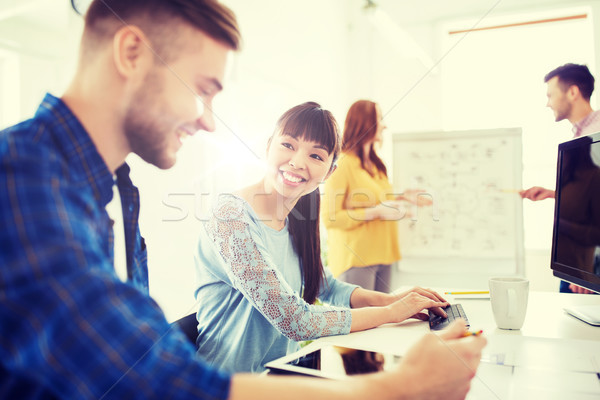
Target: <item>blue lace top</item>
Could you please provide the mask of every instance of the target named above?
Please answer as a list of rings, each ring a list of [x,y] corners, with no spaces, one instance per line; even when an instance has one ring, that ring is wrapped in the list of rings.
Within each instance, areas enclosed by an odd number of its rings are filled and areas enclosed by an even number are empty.
[[[312,339],[324,336],[349,333],[351,324],[350,295],[357,286],[335,280],[328,270],[320,291],[319,299],[328,305],[321,306],[307,304],[301,296],[302,280],[298,257],[293,249],[290,235],[286,227],[279,232],[262,223],[246,201],[233,195],[221,195],[208,220],[203,223],[196,258],[198,285],[196,292],[199,308],[197,315],[199,323],[198,352],[203,358],[213,365],[231,372],[256,372],[264,370],[263,364],[298,349],[297,341]]]

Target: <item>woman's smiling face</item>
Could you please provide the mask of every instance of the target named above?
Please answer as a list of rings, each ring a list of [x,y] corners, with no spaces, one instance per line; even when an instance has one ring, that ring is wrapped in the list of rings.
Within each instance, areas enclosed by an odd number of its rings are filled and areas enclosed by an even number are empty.
[[[325,180],[329,173],[333,161],[333,157],[324,146],[318,143],[306,140],[301,137],[296,138],[283,134],[274,135],[269,145],[267,156],[267,162],[268,166],[267,179],[269,186],[273,187],[281,196],[291,199],[296,199],[317,189],[320,183]]]

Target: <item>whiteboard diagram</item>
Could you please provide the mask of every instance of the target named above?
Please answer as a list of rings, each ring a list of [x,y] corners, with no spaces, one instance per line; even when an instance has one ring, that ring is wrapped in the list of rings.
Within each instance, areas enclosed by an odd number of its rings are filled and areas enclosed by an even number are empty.
[[[468,259],[510,259],[522,264],[523,252],[523,229],[522,200],[516,191],[522,187],[522,149],[520,128],[449,132],[431,132],[408,134],[395,134],[393,140],[393,176],[394,186],[399,193],[408,188],[424,189],[434,202],[430,207],[413,207],[412,216],[400,224],[400,244],[404,257],[458,257]]]

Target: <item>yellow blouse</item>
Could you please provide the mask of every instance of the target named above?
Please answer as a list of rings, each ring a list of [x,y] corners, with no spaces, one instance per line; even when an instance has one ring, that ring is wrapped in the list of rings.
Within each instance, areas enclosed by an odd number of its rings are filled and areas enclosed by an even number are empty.
[[[365,222],[365,208],[373,207],[383,201],[394,199],[393,189],[386,176],[379,174],[372,176],[362,168],[360,160],[356,155],[348,153],[342,153],[337,168],[325,183],[324,194],[321,204],[321,219],[327,230],[328,262],[329,268],[335,277],[352,267],[361,267],[382,264],[391,264],[401,258],[398,239],[398,221],[371,220]]]

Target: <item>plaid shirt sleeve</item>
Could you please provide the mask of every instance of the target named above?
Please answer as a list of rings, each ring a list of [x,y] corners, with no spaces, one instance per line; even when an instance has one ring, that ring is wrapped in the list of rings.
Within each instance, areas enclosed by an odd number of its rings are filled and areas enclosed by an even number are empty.
[[[68,181],[68,167],[63,157],[59,157],[46,146],[38,146],[0,131],[0,398],[126,399],[130,398],[223,399],[228,396],[230,378],[195,358],[194,350],[178,329],[171,329],[159,307],[145,294],[130,284],[121,282],[115,275],[99,236],[102,231],[100,209],[93,206],[94,198],[85,185],[79,186]]]

